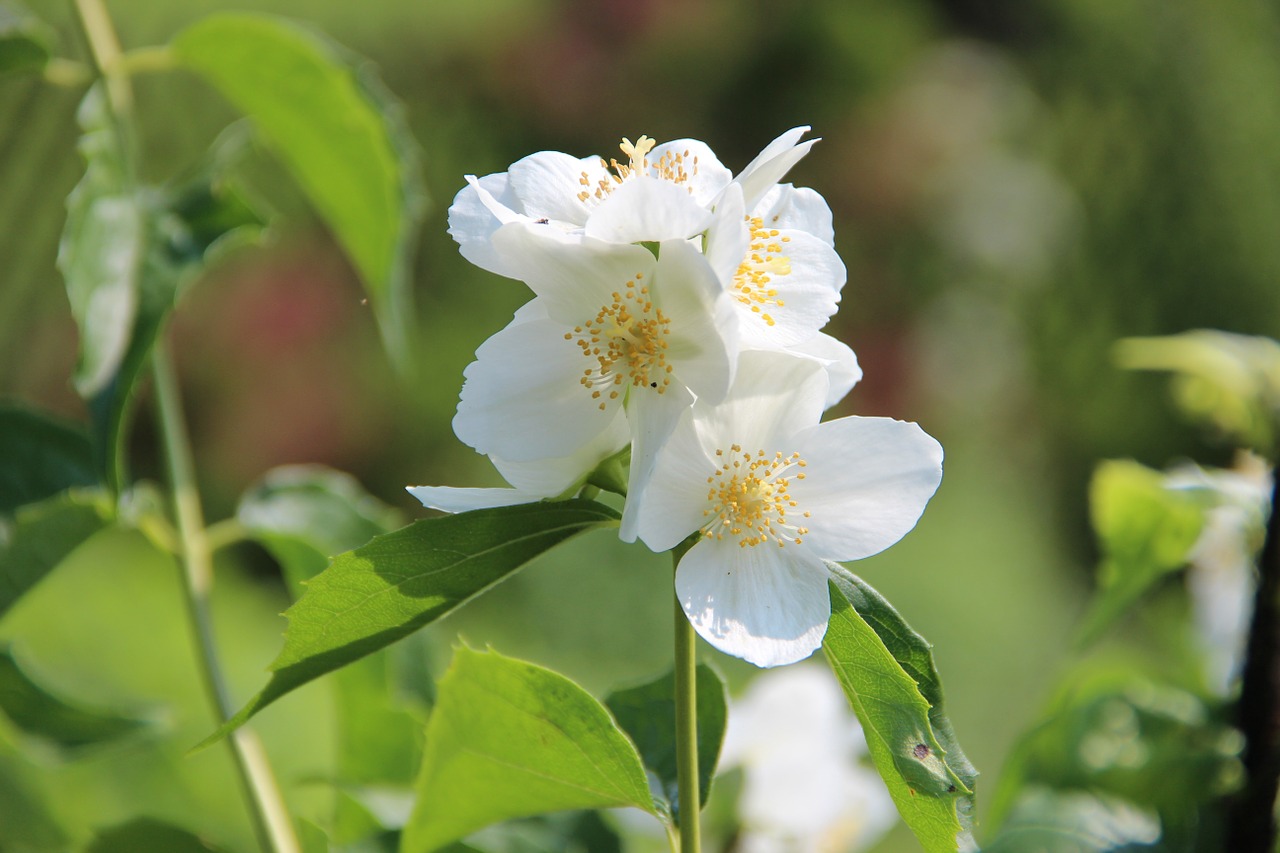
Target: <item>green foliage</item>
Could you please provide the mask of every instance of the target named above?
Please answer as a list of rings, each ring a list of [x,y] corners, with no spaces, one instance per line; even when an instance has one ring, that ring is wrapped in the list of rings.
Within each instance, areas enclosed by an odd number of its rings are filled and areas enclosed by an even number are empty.
[[[14,603],[83,542],[106,525],[113,514],[110,503],[100,492],[86,490],[71,490],[41,502],[24,506],[17,511],[7,536],[0,539],[0,615],[4,614]]]
[[[824,651],[866,734],[869,751],[903,819],[929,853],[954,852],[970,839],[975,771],[960,750],[944,708],[940,683],[928,645],[878,593],[852,574],[831,563],[832,616],[823,644]]]
[[[0,76],[13,73],[40,72],[51,58],[51,34],[45,25],[21,6],[11,2],[0,3]]]
[[[1033,850],[1039,853],[1136,853],[1141,850],[1155,850],[1154,843],[1160,839],[1160,825],[1153,815],[1115,798],[1078,791],[1066,793],[1032,787],[1024,791],[1003,830],[992,843],[983,847],[984,853],[1025,853]]]
[[[216,853],[217,849],[187,830],[150,818],[136,818],[128,822],[100,831],[85,849],[85,853],[135,853],[146,850],[170,853]]]
[[[599,527],[616,525],[619,515],[605,505],[577,500],[490,509],[419,521],[340,556],[309,584],[304,597],[286,612],[289,623],[283,650],[271,666],[272,676],[266,687],[202,745],[211,743],[244,723],[254,714],[290,690],[394,642],[442,616],[504,578],[541,553],[572,536]]]
[[[412,243],[425,200],[417,181],[415,150],[395,106],[368,70],[358,68],[327,40],[296,25],[262,16],[225,14],[206,17],[175,36],[171,46],[181,62],[204,78],[256,125],[292,173],[351,260],[370,295],[389,353],[401,366],[407,356],[404,325],[410,318],[407,275]]]
[[[15,407],[0,405],[0,434],[5,438],[0,444],[0,516],[9,514],[23,505],[43,500],[72,487],[93,485],[97,482],[94,472],[91,447],[87,436],[80,429],[38,413]]]
[[[645,765],[660,780],[674,823],[679,824],[679,795],[675,736],[676,716],[676,694],[675,675],[673,671],[655,680],[632,688],[613,692],[605,701],[606,706],[637,747]],[[700,802],[705,807],[723,741],[728,712],[725,686],[717,672],[708,665],[698,664],[696,671],[697,734]]]
[[[604,706],[569,679],[547,669],[489,652],[477,652],[463,647],[456,650],[453,664],[440,680],[438,701],[427,726],[427,742],[414,812],[405,829],[402,848],[405,853],[428,853],[479,828],[507,819],[569,809],[635,806],[656,813],[639,754]]]
[[[1123,339],[1116,345],[1116,358],[1122,366],[1130,369],[1167,371],[1172,373],[1173,392],[1180,409],[1190,419],[1212,429],[1233,443],[1252,448],[1265,456],[1273,454],[1280,434],[1280,343],[1269,338],[1248,336],[1208,329],[1198,329],[1171,336]]]
[[[1201,497],[1191,491],[1167,488],[1161,473],[1131,461],[1115,460],[1101,463],[1095,471],[1090,490],[1090,513],[1104,556],[1099,572],[1099,590],[1081,629],[1082,642],[1091,641],[1109,626],[1163,576],[1184,566],[1203,528],[1205,507]]]
[[[1024,736],[1009,759],[993,809],[992,823],[1003,826],[1015,822],[1024,790],[1050,789],[1103,794],[1159,816],[1157,829],[1171,849],[1211,849],[1214,839],[1213,802],[1234,790],[1243,778],[1236,754],[1241,747],[1240,735],[1218,718],[1215,710],[1195,695],[1172,686],[1156,683],[1131,670],[1085,670],[1068,681],[1043,721]]]
[[[149,725],[145,720],[124,716],[107,709],[93,707],[59,697],[40,684],[14,657],[10,649],[4,647],[0,652],[0,710],[20,731],[41,738],[64,750],[71,751],[112,741],[138,733]]]

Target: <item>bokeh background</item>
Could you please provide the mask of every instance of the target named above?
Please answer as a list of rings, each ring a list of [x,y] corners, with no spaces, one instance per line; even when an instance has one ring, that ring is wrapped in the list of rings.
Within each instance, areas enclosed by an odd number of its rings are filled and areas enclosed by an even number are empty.
[[[849,271],[841,310],[827,330],[856,349],[867,376],[834,413],[887,415],[920,422],[947,450],[945,481],[916,530],[891,551],[853,566],[934,643],[956,730],[989,793],[1016,736],[1034,722],[1058,679],[1080,659],[1071,638],[1093,582],[1094,548],[1087,522],[1086,483],[1097,459],[1130,456],[1160,468],[1180,458],[1226,464],[1230,452],[1181,423],[1161,379],[1117,370],[1111,348],[1118,338],[1208,327],[1280,337],[1280,9],[1259,0],[513,0],[108,2],[126,48],[163,43],[184,24],[228,7],[273,12],[309,23],[376,64],[420,144],[429,207],[415,269],[418,378],[408,387],[393,376],[350,266],[275,164],[263,157],[260,178],[284,217],[270,244],[235,253],[189,292],[172,326],[209,519],[226,518],[243,490],[274,465],[314,461],[352,472],[370,491],[411,517],[424,514],[402,490],[406,484],[496,485],[496,474],[452,435],[450,422],[466,362],[530,295],[523,286],[469,267],[446,234],[446,208],[467,175],[495,172],[536,149],[611,156],[620,137],[702,138],[736,171],[781,130],[807,123],[822,140],[789,177],[824,194],[835,213],[836,243]],[[44,677],[86,700],[164,715],[170,738],[85,756],[32,758],[0,730],[0,849],[56,849],[137,813],[201,826],[213,839],[247,848],[249,836],[220,750],[183,755],[210,727],[190,660],[174,569],[126,533],[81,551],[0,624]],[[670,661],[668,562],[596,534],[554,552],[429,632],[430,655],[441,666],[455,637],[557,667],[597,692],[655,675]],[[74,149],[76,92],[25,79],[0,79],[0,394],[80,420],[86,415],[68,380],[75,361],[75,330],[54,263],[66,196],[83,169]],[[245,545],[222,554],[217,605],[221,637],[241,697],[257,689],[279,643],[286,592],[266,555]],[[146,173],[158,181],[188,170],[233,112],[196,79],[175,73],[139,81]],[[333,710],[323,685],[312,685],[262,713],[258,726],[298,810],[320,814],[327,797]],[[1138,621],[1111,635],[1100,653],[1159,665],[1187,641]],[[134,431],[133,466],[142,477],[162,475],[145,390]],[[63,55],[83,54],[64,2],[27,3],[60,30]],[[753,669],[703,648],[738,689]],[[876,851],[918,849],[900,827]]]

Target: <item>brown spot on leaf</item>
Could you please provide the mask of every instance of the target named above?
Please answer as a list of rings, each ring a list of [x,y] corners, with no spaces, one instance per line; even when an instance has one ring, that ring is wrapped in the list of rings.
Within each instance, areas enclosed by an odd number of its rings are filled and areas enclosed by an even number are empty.
[[[930,748],[925,744],[922,743],[918,744],[911,750],[915,758],[922,760],[930,755]]]

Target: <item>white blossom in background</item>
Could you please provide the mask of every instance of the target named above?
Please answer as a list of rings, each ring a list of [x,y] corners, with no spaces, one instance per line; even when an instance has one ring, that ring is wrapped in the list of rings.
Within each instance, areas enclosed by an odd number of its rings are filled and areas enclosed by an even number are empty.
[[[854,853],[872,846],[897,820],[896,810],[878,773],[863,764],[867,751],[863,733],[832,673],[815,665],[800,665],[763,673],[752,682],[742,697],[731,701],[720,769],[742,768],[743,787],[738,806],[741,829],[737,850],[741,853]]]
[[[733,387],[723,401],[715,405],[699,400],[684,414],[659,454],[638,519],[639,537],[655,552],[671,550],[694,532],[700,537],[680,561],[676,574],[676,593],[694,629],[717,649],[763,667],[792,663],[808,656],[821,642],[830,615],[826,561],[856,560],[880,552],[911,530],[942,480],[942,447],[915,424],[883,418],[848,417],[819,424],[829,391],[826,371],[815,361],[779,353],[743,352]]]
[[[1206,469],[1192,464],[1171,470],[1164,481],[1169,488],[1205,491],[1211,502],[1203,529],[1191,553],[1187,581],[1194,621],[1204,650],[1209,685],[1222,695],[1228,695],[1242,664],[1245,642],[1252,611],[1255,582],[1255,558],[1263,539],[1272,489],[1272,473],[1264,459],[1251,453],[1241,453],[1232,469]]]

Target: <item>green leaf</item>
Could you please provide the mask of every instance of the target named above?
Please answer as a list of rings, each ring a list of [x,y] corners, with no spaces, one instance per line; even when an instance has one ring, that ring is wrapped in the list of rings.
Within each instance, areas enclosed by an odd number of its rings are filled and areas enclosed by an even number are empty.
[[[1102,462],[1095,471],[1090,490],[1090,513],[1104,556],[1099,572],[1099,590],[1082,624],[1081,643],[1095,639],[1162,577],[1184,566],[1204,526],[1205,506],[1201,496],[1192,491],[1167,488],[1162,473],[1127,459]]]
[[[832,616],[823,643],[824,652],[863,728],[872,758],[900,813],[928,853],[954,852],[969,841],[972,821],[973,789],[976,773],[960,750],[944,710],[940,684],[928,645],[879,594],[855,576],[831,563]]]
[[[52,55],[51,43],[52,35],[50,28],[23,8],[12,3],[0,3],[0,75],[27,72],[39,72],[45,67]]]
[[[147,721],[121,715],[108,709],[96,708],[56,696],[44,687],[14,657],[9,649],[0,647],[0,709],[20,731],[49,741],[61,748],[71,751],[112,741],[135,734],[151,725]]]
[[[351,259],[370,296],[389,352],[399,365],[407,357],[404,324],[408,319],[408,261],[425,198],[419,188],[414,148],[399,112],[367,68],[356,68],[339,48],[316,34],[282,20],[243,14],[223,14],[205,17],[176,36],[172,44],[177,59],[202,76],[253,121],[289,169]]]
[[[91,447],[87,435],[78,428],[43,414],[15,407],[0,405],[0,433],[4,438],[0,445],[0,516],[9,514],[22,505],[43,500],[72,487],[93,485],[97,482],[94,472]]]
[[[637,746],[645,765],[659,779],[674,821],[679,826],[676,746],[674,736],[676,716],[675,697],[675,675],[673,671],[651,682],[611,694],[605,703],[619,724]],[[718,760],[727,720],[726,688],[717,671],[704,664],[699,664],[696,671],[697,731],[700,802],[705,806]]]
[[[218,849],[187,830],[150,818],[135,818],[135,819],[99,832],[85,849],[85,853],[136,853],[140,851],[164,851],[168,853],[215,853]]]
[[[292,689],[390,644],[437,619],[514,572],[530,560],[571,536],[596,528],[616,525],[619,517],[613,509],[591,501],[573,500],[488,509],[419,521],[340,556],[309,584],[305,596],[284,614],[289,620],[283,651],[271,665],[272,675],[266,687],[232,718],[199,746],[206,746],[243,724],[255,713]]]
[[[418,801],[403,834],[403,853],[426,853],[498,821],[559,810],[634,806],[656,813],[639,754],[602,705],[572,681],[547,669],[490,652],[483,653],[464,648],[457,649],[453,663],[440,681],[438,701],[427,726],[427,745],[417,787]]]
[[[1007,823],[994,841],[982,848],[985,853],[1106,853],[1136,853],[1140,850],[1154,849],[1161,836],[1160,822],[1151,814],[1119,799],[1080,791],[1060,792],[1032,786],[1022,793]]]
[[[83,542],[106,525],[112,515],[111,505],[104,495],[96,491],[72,490],[35,504],[30,504],[19,509],[6,536],[0,536],[0,615],[4,614],[14,603]]]

